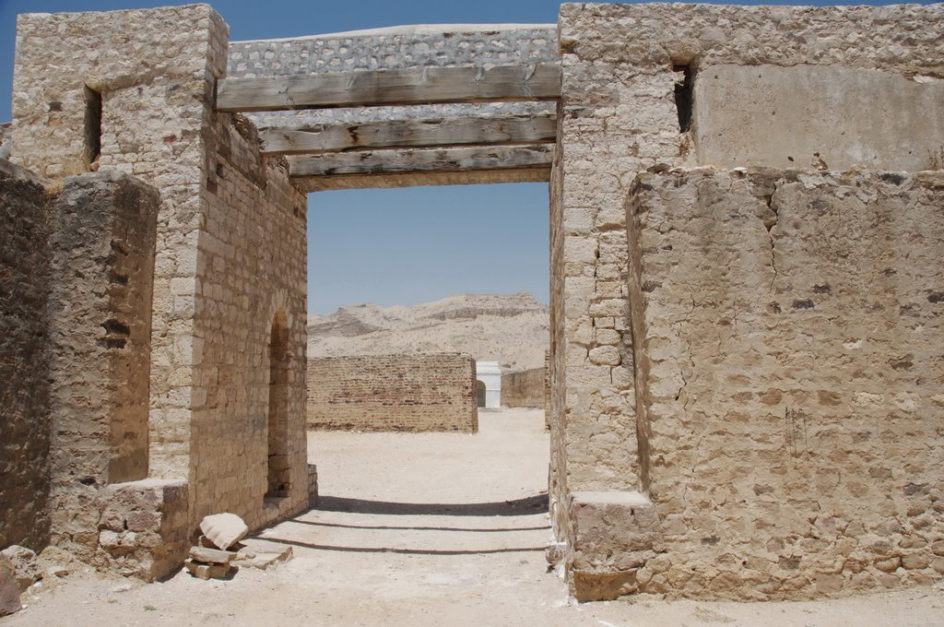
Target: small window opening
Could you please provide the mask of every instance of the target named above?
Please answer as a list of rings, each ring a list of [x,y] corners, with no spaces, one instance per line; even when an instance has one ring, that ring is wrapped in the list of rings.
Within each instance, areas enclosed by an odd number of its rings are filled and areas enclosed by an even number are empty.
[[[673,66],[673,70],[676,74],[674,93],[680,131],[683,133],[689,131],[691,127],[693,108],[693,94],[694,72],[693,68],[689,65],[683,65],[677,64]]]
[[[101,93],[85,85],[85,101],[86,105],[85,116],[85,143],[86,157],[89,164],[94,163],[100,155],[101,149],[102,121],[102,98]]]

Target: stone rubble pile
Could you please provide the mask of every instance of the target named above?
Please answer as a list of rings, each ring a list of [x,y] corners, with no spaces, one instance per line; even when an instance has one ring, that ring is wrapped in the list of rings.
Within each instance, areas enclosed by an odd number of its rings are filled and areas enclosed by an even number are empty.
[[[239,516],[229,513],[225,513],[205,517],[199,526],[202,533],[198,541],[198,545],[191,548],[185,566],[192,576],[202,579],[223,579],[232,577],[240,566],[265,570],[277,563],[286,561],[292,557],[292,547],[270,547],[266,545],[256,545],[248,546],[239,542],[247,536],[249,528]]]
[[[0,551],[0,617],[15,613],[25,608],[21,599],[21,594],[31,587],[50,583],[69,574],[70,570],[58,562],[68,557],[54,547],[49,547],[39,556],[31,549],[17,545],[12,545]]]

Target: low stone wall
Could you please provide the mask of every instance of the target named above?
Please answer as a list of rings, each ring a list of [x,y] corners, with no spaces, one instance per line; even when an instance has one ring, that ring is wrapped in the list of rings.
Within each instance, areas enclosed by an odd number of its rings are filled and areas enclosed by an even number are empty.
[[[49,393],[45,344],[48,336],[46,326],[46,300],[48,292],[48,197],[41,182],[26,171],[0,159],[0,513],[0,549],[15,543],[39,551],[48,543],[49,520],[46,504],[49,486],[47,459],[49,448]]]
[[[477,409],[474,401],[475,363],[471,356],[456,354],[427,354],[423,355],[401,355],[334,357],[313,359],[308,362],[308,427],[316,429],[340,429],[370,431],[457,431],[476,432],[478,425]]]
[[[502,375],[502,405],[509,407],[537,407],[544,408],[547,386],[546,368],[537,368],[524,371],[511,373]]]
[[[629,286],[634,328],[644,482],[653,503],[634,504],[635,520],[619,524],[621,548],[594,546],[593,516],[586,514],[587,543],[577,542],[579,569],[590,567],[586,555],[623,555],[613,570],[633,573],[639,590],[676,595],[763,599],[812,597],[823,594],[931,583],[944,577],[944,442],[944,397],[943,393],[944,291],[939,265],[944,252],[944,172],[848,174],[765,170],[717,172],[707,168],[639,176],[626,206],[632,259]]]

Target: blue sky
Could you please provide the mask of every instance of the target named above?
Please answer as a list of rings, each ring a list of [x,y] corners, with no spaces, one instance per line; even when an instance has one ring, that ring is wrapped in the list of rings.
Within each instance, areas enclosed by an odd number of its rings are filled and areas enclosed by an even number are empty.
[[[548,302],[548,192],[546,184],[506,184],[501,185],[322,192],[309,196],[309,313],[329,313],[339,306],[367,301],[383,305],[412,304],[438,299],[454,292],[496,293],[531,292],[539,301]],[[273,0],[264,3],[235,0],[210,2],[229,24],[232,40],[274,38],[406,24],[458,23],[556,23],[559,4],[556,0],[478,0],[470,3],[445,0],[411,0],[397,3],[390,0]],[[0,121],[9,121],[15,34],[15,17],[17,13],[102,10],[163,6],[191,3],[171,0],[0,0]],[[811,4],[811,2],[743,2],[740,4]],[[856,1],[827,4],[886,4]]]

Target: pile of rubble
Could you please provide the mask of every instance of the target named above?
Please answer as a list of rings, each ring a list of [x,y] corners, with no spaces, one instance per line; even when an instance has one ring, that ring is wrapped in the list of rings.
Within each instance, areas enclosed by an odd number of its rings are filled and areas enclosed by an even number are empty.
[[[198,545],[191,547],[185,566],[192,576],[202,579],[228,579],[235,575],[240,567],[249,567],[265,570],[274,564],[288,560],[292,555],[292,547],[271,546],[266,543],[250,540],[246,544],[240,543],[249,533],[248,527],[240,517],[231,513],[223,513],[205,517],[199,526],[202,533],[198,540]]]
[[[72,558],[55,547],[49,547],[39,556],[31,549],[17,545],[12,545],[0,551],[0,617],[17,612],[24,607],[21,602],[21,594],[34,585],[42,585],[38,582],[52,582],[69,574],[69,568],[62,566],[61,562],[69,563]]]

